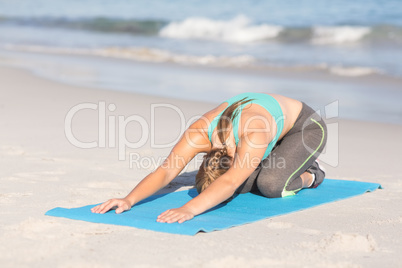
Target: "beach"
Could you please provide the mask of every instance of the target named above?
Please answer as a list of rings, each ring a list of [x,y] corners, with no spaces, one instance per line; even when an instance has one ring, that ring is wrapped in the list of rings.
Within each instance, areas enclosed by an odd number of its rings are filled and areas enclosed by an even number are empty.
[[[402,2],[398,0],[348,0],[263,1],[233,0],[229,2],[205,0],[148,1],[46,0],[21,0],[17,1],[0,1],[0,267],[23,267],[220,267],[401,267],[402,179],[400,169],[402,141]],[[328,128],[328,141],[318,160],[326,170],[326,178],[380,184],[382,188],[346,199],[218,231],[189,236],[116,225],[94,223],[44,215],[55,207],[74,208],[98,204],[113,198],[123,198],[145,177],[161,165],[187,127],[205,113],[231,97],[246,92],[279,94],[304,102],[321,115]],[[176,191],[192,190],[203,155],[199,153],[176,178],[156,194],[169,194]],[[292,199],[302,198],[309,189]]]
[[[211,233],[199,233],[194,236],[175,235],[127,227],[99,224],[45,216],[47,210],[60,206],[69,208],[99,203],[114,197],[123,197],[145,176],[155,168],[152,164],[139,166],[129,160],[132,153],[158,160],[168,155],[172,142],[180,135],[181,121],[189,122],[194,117],[216,106],[216,99],[200,101],[139,93],[66,83],[47,79],[25,68],[18,68],[3,61],[0,67],[0,160],[0,262],[2,267],[245,267],[400,267],[402,212],[402,179],[399,166],[402,147],[402,125],[378,120],[356,120],[333,116],[325,119],[333,132],[327,147],[330,152],[322,163],[326,169],[328,178],[380,183],[383,188],[371,193],[297,212]],[[147,139],[137,148],[118,147],[123,130],[128,143],[141,143],[144,125],[150,124],[153,116],[155,131],[154,140]],[[163,191],[190,189],[195,177],[183,175]],[[126,118],[135,114],[138,120],[121,129],[119,124],[110,129],[110,122],[119,122],[118,116]],[[79,148],[67,134],[66,125],[77,140],[92,148]],[[68,112],[81,103],[87,108],[74,114]],[[175,67],[155,64],[155,68],[165,68],[167,74]],[[189,163],[188,174],[197,169],[196,163]],[[142,66],[152,71],[152,64]],[[390,91],[396,91],[399,81]],[[196,67],[186,66],[201,73]]]

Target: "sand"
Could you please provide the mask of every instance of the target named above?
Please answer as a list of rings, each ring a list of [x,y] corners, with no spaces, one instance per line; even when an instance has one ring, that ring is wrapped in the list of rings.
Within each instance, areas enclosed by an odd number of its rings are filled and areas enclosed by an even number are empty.
[[[374,182],[380,183],[384,189],[342,201],[221,231],[190,236],[174,235],[126,227],[98,224],[44,216],[45,211],[57,206],[74,207],[101,202],[113,197],[124,197],[153,167],[130,167],[129,159],[118,161],[118,148],[111,148],[107,134],[105,148],[81,149],[71,144],[66,137],[64,129],[66,115],[71,108],[81,103],[115,104],[115,112],[106,111],[106,115],[111,117],[137,115],[149,123],[151,116],[151,104],[166,103],[179,107],[187,120],[213,107],[212,103],[188,101],[68,85],[39,78],[24,70],[0,66],[0,259],[1,267],[270,267],[400,267],[402,223],[402,178],[399,165],[402,148],[402,125],[397,125],[336,119],[327,120],[340,133],[331,137],[332,148],[339,148],[339,154],[330,161],[333,166],[324,163],[329,178]],[[180,133],[179,114],[172,109],[162,108],[156,114],[157,143],[170,143]],[[83,142],[98,141],[98,112],[86,109],[73,117],[73,134]],[[140,148],[127,150],[125,157],[131,152],[155,159],[166,156],[170,148],[153,149],[149,140]],[[141,125],[135,123],[127,127],[127,136],[133,142],[141,139]],[[170,190],[190,188],[193,176],[183,176],[170,186]],[[195,170],[196,166],[191,164],[187,172]]]

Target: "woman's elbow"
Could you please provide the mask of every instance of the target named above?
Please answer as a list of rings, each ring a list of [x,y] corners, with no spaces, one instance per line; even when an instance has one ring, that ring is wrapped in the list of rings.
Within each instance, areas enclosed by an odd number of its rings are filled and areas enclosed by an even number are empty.
[[[228,178],[225,178],[224,183],[225,183],[225,187],[224,185],[226,191],[228,191],[231,195],[235,193],[235,192],[241,184],[240,184],[236,181],[232,179]]]

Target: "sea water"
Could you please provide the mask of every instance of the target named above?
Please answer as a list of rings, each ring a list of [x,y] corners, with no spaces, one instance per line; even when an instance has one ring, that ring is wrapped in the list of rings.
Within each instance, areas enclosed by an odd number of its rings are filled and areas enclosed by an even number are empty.
[[[112,68],[102,67],[93,62],[73,65],[67,57],[85,55],[106,58],[122,58],[137,61],[157,63],[168,62],[186,66],[191,65],[244,68],[279,68],[284,71],[294,69],[318,70],[339,77],[354,77],[380,75],[402,78],[402,0],[319,0],[259,0],[202,1],[192,0],[159,1],[155,0],[17,0],[0,0],[0,53],[4,57],[14,56],[16,62],[17,53],[35,52],[44,53],[49,56],[40,58],[24,56],[19,63],[43,66],[36,71],[51,73],[57,69],[53,75],[66,80],[76,79],[82,83],[81,74],[87,74],[95,69],[101,79],[90,82],[99,86],[127,90],[128,86],[135,91],[142,91],[131,84],[130,73],[120,65]],[[272,88],[261,86],[268,81],[239,78],[220,84],[215,75],[209,75],[207,79],[216,83],[202,83],[205,91],[212,90],[223,98],[242,91],[265,90],[283,92],[286,88],[277,83]],[[191,87],[191,83],[183,83],[158,93],[169,96],[202,99],[202,95],[184,87]],[[361,100],[368,92],[357,93],[357,89],[347,88],[356,93],[349,93],[344,96],[346,100],[353,102],[353,94],[358,94],[358,99],[351,107],[368,109],[376,104],[374,97],[366,102]],[[401,120],[401,110],[398,105],[385,113]],[[158,95],[157,85],[162,82],[141,85],[142,90],[148,92],[151,87]],[[400,93],[390,94],[389,101],[400,101]],[[382,94],[372,89],[367,89],[373,97]],[[297,89],[287,85],[292,97]],[[299,84],[300,95],[304,96],[303,85]],[[381,104],[386,108],[391,105],[385,101]],[[372,114],[363,113],[365,118],[371,118]],[[53,66],[55,61],[59,63],[58,67]],[[144,76],[135,76],[140,79]]]
[[[133,58],[146,58],[150,61],[176,61],[202,64],[229,65],[259,64],[289,66],[302,66],[324,68],[337,75],[365,75],[376,72],[402,77],[402,0],[319,0],[286,0],[233,0],[219,1],[205,0],[201,1],[191,0],[161,1],[151,0],[116,0],[112,1],[88,0],[24,0],[14,1],[1,0],[0,5],[0,46],[7,49],[51,49],[62,52],[78,50],[116,57],[129,55]]]

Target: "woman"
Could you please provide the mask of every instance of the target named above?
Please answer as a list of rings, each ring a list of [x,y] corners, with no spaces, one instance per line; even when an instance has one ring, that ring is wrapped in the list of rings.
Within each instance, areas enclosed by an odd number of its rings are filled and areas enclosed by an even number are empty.
[[[199,195],[181,207],[168,210],[158,216],[157,221],[169,223],[177,222],[182,223],[227,200],[239,193],[255,192],[270,198],[293,195],[304,188],[315,188],[323,181],[325,174],[316,160],[324,148],[327,136],[325,124],[318,114],[308,106],[300,101],[276,94],[250,93],[243,93],[224,102],[214,109],[208,112],[189,127],[161,166],[154,172],[145,177],[124,199],[112,199],[91,209],[95,213],[104,213],[115,207],[117,214],[129,209],[138,202],[150,196],[171,182],[191,160],[199,153],[207,153],[196,177],[196,185]]]

